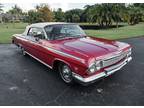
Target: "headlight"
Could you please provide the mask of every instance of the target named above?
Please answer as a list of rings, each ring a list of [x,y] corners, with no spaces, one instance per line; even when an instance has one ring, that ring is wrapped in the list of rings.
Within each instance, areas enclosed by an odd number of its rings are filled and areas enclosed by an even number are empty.
[[[96,71],[100,70],[102,66],[102,62],[101,61],[98,61],[94,62],[94,63],[90,65],[89,70],[88,68],[89,73],[94,73]]]
[[[131,49],[132,51],[131,47],[130,49],[128,49],[127,57],[128,55],[128,57],[131,56]]]
[[[96,64],[96,70],[100,70],[102,66],[102,62],[101,61],[97,61]]]
[[[96,65],[94,64],[90,66],[88,70],[90,73],[94,73],[96,70]]]

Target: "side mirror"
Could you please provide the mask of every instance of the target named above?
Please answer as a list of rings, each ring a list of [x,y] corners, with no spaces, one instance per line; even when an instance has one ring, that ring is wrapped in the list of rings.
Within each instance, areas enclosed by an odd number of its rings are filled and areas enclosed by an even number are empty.
[[[42,36],[42,32],[36,32],[34,36],[36,41],[39,41],[40,37]]]
[[[38,33],[36,34],[41,36],[42,34],[42,32],[38,31],[40,32],[36,32]]]

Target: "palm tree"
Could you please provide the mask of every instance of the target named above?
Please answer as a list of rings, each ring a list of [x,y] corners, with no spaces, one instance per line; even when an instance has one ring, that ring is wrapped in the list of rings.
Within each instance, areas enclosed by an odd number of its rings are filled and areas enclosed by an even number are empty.
[[[15,14],[13,15],[18,15],[22,14],[22,9],[21,9],[16,5],[13,7],[12,7],[11,11],[10,9],[8,13]]]
[[[94,7],[95,12],[93,16],[93,19],[96,23],[97,21],[100,26],[105,26],[103,25],[108,26],[112,24],[112,14],[111,5],[107,3],[103,3],[105,4],[96,4]]]
[[[90,22],[88,23],[92,22],[96,22],[94,20],[94,16],[95,14],[93,13],[96,13],[95,10],[94,6],[95,7],[94,5],[90,6],[91,5],[87,5],[84,7],[85,9],[83,13],[83,17],[85,17],[86,22]]]
[[[73,10],[66,11],[65,14],[65,18],[67,22],[80,22],[81,21],[81,17],[83,12],[83,10],[79,9],[71,9]]]
[[[115,23],[116,21],[116,26],[118,29],[118,24],[121,20],[122,22],[122,15],[125,10],[125,4],[123,3],[116,3],[112,4],[112,15],[113,13],[112,18]]]
[[[88,21],[92,22],[96,22],[101,26],[105,26],[103,25],[108,26],[112,25],[113,18],[114,16],[112,10],[113,12],[112,8],[112,4],[105,3],[103,4],[96,4],[91,6],[87,6],[84,12],[85,12],[85,14],[88,19]]]
[[[20,8],[16,5],[13,7],[11,7],[13,8],[6,13],[10,13],[13,17],[12,16],[13,27],[15,27],[15,22],[16,20],[20,20],[20,18],[22,14],[22,9]]]
[[[127,19],[128,24],[133,25],[139,23],[141,21],[143,14],[143,12],[140,7],[136,7],[132,4],[133,5],[129,5],[127,8],[127,10],[125,14],[127,15],[125,15],[126,17],[126,21]]]

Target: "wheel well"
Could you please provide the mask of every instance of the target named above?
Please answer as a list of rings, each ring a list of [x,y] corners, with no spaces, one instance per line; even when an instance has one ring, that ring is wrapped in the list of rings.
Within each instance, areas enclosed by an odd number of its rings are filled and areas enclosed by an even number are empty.
[[[14,44],[14,39],[12,39],[12,44]]]
[[[53,64],[53,69],[54,71],[58,71],[58,68],[61,63],[65,63],[59,60],[55,60]]]
[[[59,66],[63,66],[60,64],[65,64],[69,66],[68,64],[60,60],[55,60],[53,64],[53,69],[55,72],[59,72],[59,74],[60,74],[61,77],[64,82],[68,84],[73,84],[73,78],[71,73],[70,78],[69,80],[68,80],[63,77],[62,72],[60,72],[59,71]],[[71,70],[71,69],[70,68],[70,70]]]
[[[55,60],[53,64],[53,70],[58,71],[58,68],[60,64],[65,64],[69,66],[68,64],[64,62],[59,60]]]

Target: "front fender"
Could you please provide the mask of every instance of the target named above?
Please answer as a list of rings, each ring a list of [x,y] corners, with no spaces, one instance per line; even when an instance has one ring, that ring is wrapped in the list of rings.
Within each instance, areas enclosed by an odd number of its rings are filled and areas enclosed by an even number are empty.
[[[69,61],[63,59],[57,58],[56,57],[53,61],[52,67],[54,67],[54,63],[57,61],[62,62],[68,65],[72,71],[73,72],[74,72],[80,75],[85,75],[86,74],[87,66],[83,64],[84,65],[80,64],[82,63]]]

